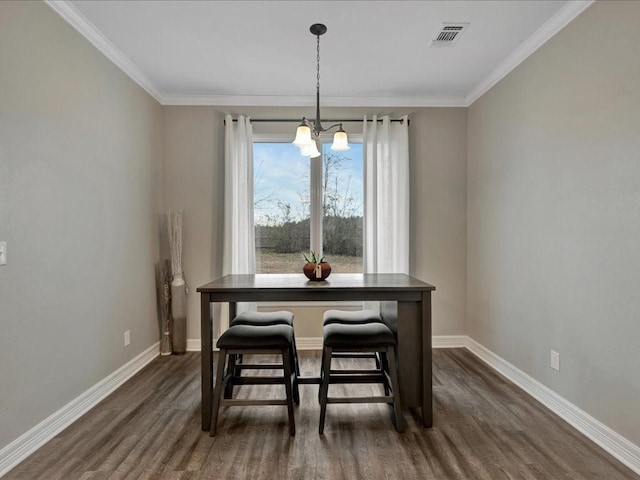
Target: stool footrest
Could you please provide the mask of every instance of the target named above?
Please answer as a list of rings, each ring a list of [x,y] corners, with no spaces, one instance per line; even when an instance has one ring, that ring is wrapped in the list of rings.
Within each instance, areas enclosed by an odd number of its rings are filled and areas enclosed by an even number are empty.
[[[353,403],[393,403],[393,396],[377,396],[375,397],[327,397],[327,404],[336,404],[340,403],[344,404]]]
[[[300,376],[298,377],[297,378],[297,383],[301,385],[304,384],[319,385],[321,382],[321,378],[318,376]]]
[[[288,404],[286,399],[277,399],[273,400],[261,399],[220,399],[220,406],[258,406],[281,405],[286,405]]]
[[[344,375],[346,376],[334,375],[332,373],[330,382],[333,384],[368,383],[379,383],[386,382],[386,378],[382,375]]]
[[[241,363],[235,363],[235,369],[248,370],[250,369],[255,370],[263,370],[261,369],[269,370],[284,369],[283,364],[279,363],[272,363],[268,364],[264,363],[255,364]]]
[[[230,382],[236,385],[268,385],[285,384],[285,379],[282,377],[273,377],[251,376],[244,376],[240,377],[231,377]]]
[[[375,359],[376,357],[377,356],[373,353],[351,352],[352,353],[344,352],[334,352],[332,356],[334,357],[332,358],[368,358]]]
[[[337,370],[331,369],[330,372],[332,376],[335,374],[359,374],[382,375],[381,371],[372,369],[371,370],[349,369],[335,369]]]

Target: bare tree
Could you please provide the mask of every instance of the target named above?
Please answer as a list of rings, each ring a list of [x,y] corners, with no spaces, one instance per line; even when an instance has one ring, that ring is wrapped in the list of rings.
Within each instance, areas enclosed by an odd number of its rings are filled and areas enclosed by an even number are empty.
[[[354,179],[347,164],[352,159],[332,153],[323,156],[322,185],[323,245],[326,253],[356,256],[362,255],[362,200],[357,199],[353,191]],[[298,252],[308,247],[310,210],[311,206],[309,179],[310,170],[299,177],[305,186],[297,192],[299,202],[290,203],[277,198],[278,193],[270,193],[261,187],[261,175],[256,176],[254,207],[256,212],[261,212],[261,216],[256,215],[256,238],[265,247],[281,253]]]
[[[340,173],[349,169],[343,164],[350,159],[334,154],[328,154],[323,157],[324,162],[323,167],[323,215],[326,217],[352,217],[356,216],[362,204],[358,203],[351,192],[351,186],[353,179],[352,174],[345,178]]]

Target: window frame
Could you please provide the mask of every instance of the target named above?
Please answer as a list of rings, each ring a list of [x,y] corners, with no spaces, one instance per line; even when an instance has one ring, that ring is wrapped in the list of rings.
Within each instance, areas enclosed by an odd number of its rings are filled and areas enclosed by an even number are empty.
[[[320,135],[318,149],[321,152],[321,156],[314,159],[310,159],[310,183],[309,187],[310,215],[310,243],[309,250],[313,250],[321,256],[323,255],[323,214],[321,206],[322,202],[323,160],[323,146],[332,142],[332,134],[327,133]],[[259,134],[253,134],[253,143],[291,143],[291,135],[283,133]],[[349,143],[363,143],[363,134],[349,134]]]

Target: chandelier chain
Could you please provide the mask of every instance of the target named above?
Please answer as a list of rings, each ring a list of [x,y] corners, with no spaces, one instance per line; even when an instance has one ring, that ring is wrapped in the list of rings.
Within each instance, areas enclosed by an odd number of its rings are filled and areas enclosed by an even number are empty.
[[[319,93],[320,85],[320,37],[321,36],[317,35],[317,59],[316,57],[317,63],[317,90]]]

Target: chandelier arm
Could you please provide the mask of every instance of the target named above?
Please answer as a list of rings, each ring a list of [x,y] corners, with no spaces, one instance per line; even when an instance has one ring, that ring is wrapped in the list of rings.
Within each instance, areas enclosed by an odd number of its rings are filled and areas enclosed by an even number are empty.
[[[334,128],[343,126],[342,125],[342,123],[337,123],[323,129],[323,132],[325,132],[329,131]]]

